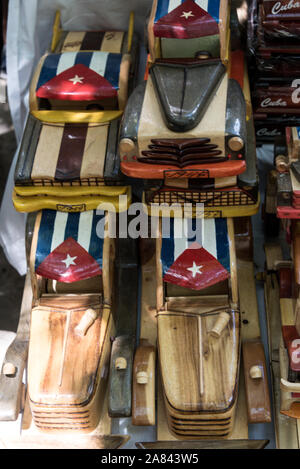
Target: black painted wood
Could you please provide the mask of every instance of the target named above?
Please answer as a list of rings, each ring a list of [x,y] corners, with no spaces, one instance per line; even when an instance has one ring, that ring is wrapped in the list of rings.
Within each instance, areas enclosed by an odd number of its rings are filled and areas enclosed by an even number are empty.
[[[128,99],[126,107],[123,115],[122,122],[120,130],[120,140],[124,138],[128,138],[137,143],[139,125],[142,109],[144,98],[146,86],[146,81],[137,87]]]
[[[256,143],[254,122],[252,117],[246,124],[247,134],[247,142],[245,155],[246,165],[246,170],[240,175],[238,177],[239,186],[244,187],[246,186],[251,187],[258,187],[258,175],[257,168],[256,147]]]
[[[132,400],[131,396],[132,380],[133,359],[135,343],[135,337],[131,336],[119,336],[114,341],[112,345],[110,367],[109,398],[109,415],[114,418],[127,417],[131,416],[131,408]],[[126,368],[121,369],[117,367],[117,360],[120,358],[126,360]]]
[[[231,154],[231,159],[236,159],[240,153],[244,157],[247,151],[247,137],[246,114],[246,106],[244,97],[243,92],[238,82],[233,79],[229,79],[228,84],[227,96],[226,113],[226,123],[225,127],[226,143],[233,137],[240,137],[244,143],[244,147],[240,150],[236,152],[232,151],[226,144],[227,153]]]
[[[132,373],[136,336],[137,320],[138,298],[138,261],[137,240],[129,238],[118,239],[117,244],[116,277],[116,292],[114,318],[116,326],[116,337],[112,346],[112,350],[110,368],[109,391],[109,415],[112,417],[127,417],[131,415],[132,391]],[[120,357],[125,358],[126,362],[126,368],[121,370],[116,368],[116,359]]]
[[[203,117],[216,89],[225,73],[225,66],[218,60],[212,60],[206,61],[204,60],[196,64],[189,65],[185,64],[155,64],[150,70],[157,96],[160,103],[167,127],[171,130],[177,132],[185,132],[197,126]]]

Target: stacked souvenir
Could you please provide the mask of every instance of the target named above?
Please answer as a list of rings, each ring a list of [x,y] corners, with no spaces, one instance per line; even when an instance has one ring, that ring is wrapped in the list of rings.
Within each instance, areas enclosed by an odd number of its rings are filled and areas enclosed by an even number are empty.
[[[130,188],[126,186],[120,173],[117,155],[118,134],[121,117],[125,107],[128,95],[134,86],[137,56],[136,45],[131,24],[129,33],[117,32],[62,32],[59,27],[59,16],[56,17],[51,52],[44,55],[37,66],[30,88],[30,111],[20,150],[15,176],[15,189],[13,200],[17,211],[29,212],[45,208],[63,211],[80,212],[97,208],[99,204],[107,202],[115,205],[118,210],[126,210],[128,206],[118,207],[119,195],[126,195],[130,204]]]
[[[251,258],[250,216],[258,211],[255,139],[247,75],[242,51],[231,52],[229,23],[230,7],[228,0],[191,1],[154,0],[148,26],[149,59],[145,82],[137,87],[129,98],[123,117],[120,133],[121,171],[129,177],[144,181],[143,200],[150,216],[159,218],[156,246],[155,274],[157,331],[150,334],[146,326],[140,331],[143,342],[136,355],[133,388],[133,424],[138,425],[154,425],[155,400],[148,398],[145,406],[147,393],[141,386],[153,387],[153,373],[137,376],[142,365],[142,357],[148,356],[152,361],[155,351],[153,338],[157,336],[159,363],[166,420],[170,434],[178,439],[228,439],[233,431],[237,404],[240,361],[240,344],[245,337],[241,328],[239,288],[238,283],[237,251],[241,239],[245,239],[244,250],[239,251],[239,257]],[[249,422],[270,422],[270,414],[263,348],[256,333],[243,343]],[[180,218],[173,205],[182,209],[189,206],[189,220]],[[163,233],[167,215],[172,217],[168,234]],[[148,288],[152,271],[147,263],[147,274]],[[146,303],[147,297],[142,296],[142,304]]]
[[[125,437],[110,439],[110,426],[97,428],[107,414],[106,394],[111,350],[111,338],[117,334],[115,310],[127,290],[125,270],[131,277],[131,287],[135,289],[136,254],[130,239],[127,244],[127,250],[131,248],[130,268],[126,270],[126,246],[105,234],[109,228],[111,212],[126,211],[131,199],[131,188],[124,183],[124,178],[119,169],[118,150],[118,134],[121,117],[135,82],[138,53],[132,15],[128,33],[116,31],[63,31],[60,27],[60,14],[56,13],[51,50],[41,58],[31,83],[30,96],[30,110],[19,153],[15,176],[14,205],[17,210],[29,213],[27,227],[27,252],[30,283],[26,283],[24,295],[27,299],[27,310],[22,309],[18,333],[6,356],[6,362],[15,360],[13,350],[18,350],[18,366],[12,380],[4,373],[0,387],[6,390],[10,379],[10,400],[5,402],[6,415],[0,417],[9,420],[17,418],[20,407],[20,392],[24,366],[28,372],[27,396],[35,430],[45,433],[74,433],[78,435],[93,432],[93,437],[84,443],[89,447],[118,447],[126,441]],[[134,295],[126,304],[133,321],[128,329],[134,336],[136,299]],[[123,335],[123,346],[133,355],[134,337]],[[32,291],[32,310],[28,311],[28,294]],[[30,324],[30,341],[25,333],[24,324]],[[128,368],[131,388],[130,362]],[[127,389],[123,381],[123,392]],[[117,276],[114,270],[118,264]]]
[[[295,126],[300,125],[300,114],[299,110],[300,94],[299,67],[300,49],[299,43],[300,35],[300,9],[299,2],[288,0],[255,0],[250,3],[248,25],[248,48],[252,56],[251,83],[256,132],[258,139],[262,142],[272,142],[275,136],[284,135],[286,126]]]

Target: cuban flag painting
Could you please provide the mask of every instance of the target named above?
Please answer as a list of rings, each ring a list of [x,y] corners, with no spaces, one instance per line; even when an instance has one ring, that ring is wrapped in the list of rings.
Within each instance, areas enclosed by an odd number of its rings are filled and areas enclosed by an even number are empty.
[[[220,0],[157,0],[157,7],[154,20],[154,35],[157,37],[186,39],[215,35],[219,34],[219,26]]]
[[[174,218],[171,222],[170,235],[165,237],[162,229],[162,240],[161,259],[163,274],[163,281],[194,290],[201,290],[215,284],[225,280],[230,277],[230,262],[228,232],[226,219],[213,219],[183,220]],[[197,228],[197,236],[194,235]],[[181,222],[184,225],[182,230]]]
[[[104,233],[105,215],[97,215],[96,211],[89,211],[78,213],[69,213],[59,212],[52,210],[44,210],[42,212],[38,236],[35,260],[35,272],[45,278],[59,281],[60,282],[69,283],[94,277],[102,274],[102,260]]]
[[[49,54],[44,60],[39,77],[36,89],[36,97],[43,98],[61,100],[72,100],[89,101],[116,97],[119,87],[119,78],[122,59],[122,54],[116,54],[104,52],[66,52],[61,54]]]

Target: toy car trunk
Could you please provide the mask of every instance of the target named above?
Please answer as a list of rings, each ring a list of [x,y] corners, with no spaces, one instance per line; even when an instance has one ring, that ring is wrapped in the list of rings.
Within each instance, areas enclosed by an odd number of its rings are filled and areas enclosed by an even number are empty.
[[[119,119],[113,119],[114,115],[101,115],[97,113],[84,113],[84,122],[80,122],[81,116],[71,114],[67,122],[58,112],[57,121],[40,120],[40,116],[29,115],[20,149],[15,172],[15,187],[13,199],[16,210],[23,212],[29,212],[46,208],[63,211],[80,211],[96,209],[99,204],[106,203],[113,204],[118,211],[127,210],[127,205],[119,205],[119,195],[127,195],[130,204],[131,191],[129,187],[124,185],[123,179],[120,175],[117,144],[119,125]]]
[[[216,219],[180,220],[172,218],[170,231],[167,236],[165,221],[161,219],[160,232],[157,241],[157,299],[158,341],[159,359],[167,418],[170,431],[179,439],[227,438],[232,429],[237,398],[240,352],[240,317],[238,301],[233,219]]]
[[[123,118],[120,134],[120,143],[121,171],[128,176],[135,178],[150,179],[163,179],[171,171],[185,178],[191,169],[194,173],[194,177],[215,178],[235,176],[246,170],[245,158],[246,144],[246,109],[243,93],[237,81],[229,78],[221,61],[216,59],[198,61],[194,63],[156,63],[151,67],[149,77],[146,83],[139,85],[129,99]]]
[[[55,18],[53,29],[53,35],[51,47],[51,52],[54,53],[70,52],[89,51],[98,51],[124,54],[131,50],[131,47],[135,47],[135,36],[133,32],[134,28],[134,13],[130,14],[128,29],[128,32],[120,31],[70,31],[62,30],[60,12],[58,11]]]
[[[225,64],[228,60],[230,36],[229,24],[230,20],[230,2],[222,0],[154,0],[148,25],[148,45],[152,62],[160,58],[166,59],[175,58],[196,58],[200,52],[204,51],[212,57],[220,58]]]
[[[110,338],[113,333],[113,324],[111,312],[113,295],[114,241],[104,235],[105,226],[108,222],[108,214],[97,215],[95,211],[68,214],[45,209],[37,214],[32,237],[30,256],[30,268],[34,298],[31,319],[28,366],[28,391],[30,406],[35,426],[42,432],[70,432],[81,433],[90,432],[98,425],[105,393],[110,350]]]

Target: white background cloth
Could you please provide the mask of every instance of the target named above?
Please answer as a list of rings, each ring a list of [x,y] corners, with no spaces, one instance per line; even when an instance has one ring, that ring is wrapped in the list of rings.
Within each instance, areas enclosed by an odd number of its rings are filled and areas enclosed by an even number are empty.
[[[9,0],[9,6],[7,36],[7,56],[8,98],[13,122],[18,143],[20,142],[28,110],[28,98],[30,82],[36,65],[41,57],[50,46],[52,35],[52,28],[56,10],[60,10],[63,30],[127,30],[130,11],[135,11],[135,29],[143,42],[146,19],[152,4],[152,0],[13,0]],[[0,216],[0,242],[10,263],[14,266],[21,275],[26,274],[25,241],[25,231],[26,215],[15,211],[11,198],[14,183],[13,179],[17,153],[13,161],[1,207]]]

